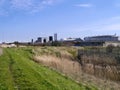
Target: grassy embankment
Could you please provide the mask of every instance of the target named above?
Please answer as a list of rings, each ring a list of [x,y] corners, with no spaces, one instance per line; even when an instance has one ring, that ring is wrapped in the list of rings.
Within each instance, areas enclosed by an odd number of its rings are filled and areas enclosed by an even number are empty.
[[[7,48],[9,49],[4,49],[3,55],[1,56],[0,57],[0,90],[96,90],[96,88],[92,86],[87,86],[80,84],[79,84],[68,78],[64,76],[63,76],[56,72],[48,68],[38,64],[33,61],[32,60],[32,54],[33,56],[32,50],[27,48],[22,49],[18,48]]]

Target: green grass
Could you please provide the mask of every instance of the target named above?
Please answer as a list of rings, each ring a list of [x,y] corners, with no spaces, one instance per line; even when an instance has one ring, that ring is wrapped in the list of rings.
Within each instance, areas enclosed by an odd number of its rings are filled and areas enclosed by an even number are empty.
[[[38,64],[33,61],[32,58],[33,52],[32,54],[32,49],[26,48],[6,48],[8,49],[4,49],[4,53],[1,57],[0,55],[0,90],[98,90],[93,86],[87,86],[80,84],[79,84],[72,80],[67,77],[63,76],[60,74],[48,68]]]

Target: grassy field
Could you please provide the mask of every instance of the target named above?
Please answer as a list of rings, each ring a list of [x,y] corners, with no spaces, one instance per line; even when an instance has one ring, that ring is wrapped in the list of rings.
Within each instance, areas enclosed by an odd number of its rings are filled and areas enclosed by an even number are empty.
[[[7,48],[6,50],[5,48],[2,56],[0,56],[0,90],[98,90],[93,86],[86,86],[82,84],[79,84],[65,76],[62,75],[42,65],[36,63],[32,60],[33,52],[32,54],[32,49],[26,48]]]

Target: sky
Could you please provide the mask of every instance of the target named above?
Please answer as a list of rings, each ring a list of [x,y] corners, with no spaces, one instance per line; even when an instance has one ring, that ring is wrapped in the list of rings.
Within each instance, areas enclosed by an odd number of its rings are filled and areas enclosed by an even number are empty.
[[[0,0],[0,42],[4,42],[23,41],[31,41],[32,37],[35,41],[38,37],[45,37],[53,35],[56,33],[58,34],[58,38],[64,38],[71,37],[75,38],[79,37],[83,39],[83,38],[87,36],[106,35],[112,35],[116,34],[120,37],[120,0]]]

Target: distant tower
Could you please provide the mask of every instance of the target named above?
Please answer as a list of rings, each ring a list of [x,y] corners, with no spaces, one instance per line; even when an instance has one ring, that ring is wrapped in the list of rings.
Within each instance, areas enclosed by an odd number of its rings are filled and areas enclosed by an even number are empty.
[[[31,41],[32,45],[34,42],[34,40],[32,38]]]
[[[55,33],[54,36],[54,41],[57,41],[57,33]]]

